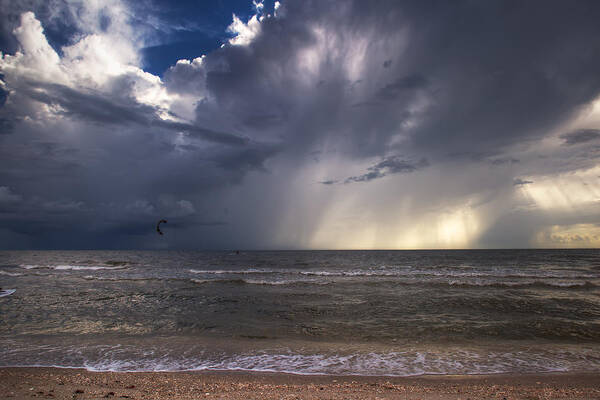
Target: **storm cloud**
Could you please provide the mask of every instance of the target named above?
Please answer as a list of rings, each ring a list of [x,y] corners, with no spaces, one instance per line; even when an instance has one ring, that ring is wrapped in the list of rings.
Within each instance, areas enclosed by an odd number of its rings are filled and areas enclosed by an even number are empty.
[[[600,129],[580,129],[575,131],[566,133],[560,136],[564,141],[564,145],[573,145],[592,141],[600,138]]]
[[[401,158],[400,156],[391,156],[385,158],[376,164],[368,168],[368,172],[362,175],[349,177],[345,179],[344,183],[361,182],[367,182],[371,180],[381,178],[391,174],[404,173],[410,173],[429,165],[428,161],[424,158],[419,161],[414,163]]]
[[[600,25],[600,5],[593,1],[470,2],[402,1],[285,1],[252,7],[245,16],[227,14],[232,23],[213,36],[214,43],[204,52],[192,46],[160,73],[148,54],[148,48],[179,49],[181,41],[172,42],[176,32],[186,32],[187,39],[216,29],[197,18],[193,9],[175,13],[167,2],[112,0],[104,4],[58,1],[2,2],[0,40],[0,238],[7,248],[400,248],[517,247],[597,244],[566,238],[595,237],[600,214],[597,210],[600,109]],[[170,232],[160,239],[152,228],[159,218],[169,219]]]

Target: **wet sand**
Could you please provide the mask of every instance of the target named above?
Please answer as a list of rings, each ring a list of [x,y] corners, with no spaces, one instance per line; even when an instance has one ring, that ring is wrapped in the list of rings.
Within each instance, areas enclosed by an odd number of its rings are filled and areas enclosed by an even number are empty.
[[[80,369],[38,368],[0,368],[0,398],[17,399],[43,398],[48,399],[246,399],[470,399],[600,399],[600,373],[571,373],[512,375],[427,376],[401,378],[349,376],[310,376],[270,373],[228,372],[154,372],[142,373],[92,372]]]

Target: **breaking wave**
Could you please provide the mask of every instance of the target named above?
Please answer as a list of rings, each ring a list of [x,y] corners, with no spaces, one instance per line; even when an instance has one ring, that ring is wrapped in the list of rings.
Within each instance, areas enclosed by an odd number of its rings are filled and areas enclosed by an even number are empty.
[[[598,275],[575,272],[537,271],[534,273],[520,273],[512,271],[490,271],[480,272],[458,271],[439,270],[419,269],[371,269],[367,270],[363,269],[347,270],[307,270],[285,269],[252,269],[230,270],[205,270],[189,269],[189,273],[208,275],[245,275],[260,274],[265,275],[272,274],[295,275],[327,277],[437,277],[460,278],[516,278],[553,279],[590,279],[599,278]]]
[[[19,273],[15,273],[6,271],[0,270],[0,275],[10,276],[15,277],[19,276],[23,276],[24,274]]]
[[[526,282],[520,282],[474,281],[455,280],[443,281],[439,280],[435,281],[427,280],[387,280],[385,281],[367,281],[362,283],[366,284],[379,285],[383,283],[401,286],[419,286],[450,287],[477,288],[485,287],[494,288],[545,288],[554,289],[558,288],[567,289],[592,289],[600,286],[588,281],[572,282],[524,281]],[[293,279],[285,280],[264,280],[235,278],[227,279],[200,279],[192,278],[191,281],[197,284],[234,284],[265,285],[275,286],[286,285],[331,285],[335,284],[342,285],[353,285],[357,283],[352,281],[328,280],[330,281]]]
[[[265,274],[280,273],[283,271],[271,270],[252,269],[244,270],[203,270],[189,269],[189,272],[195,274],[208,274],[206,275],[215,274],[219,275],[224,274]]]
[[[211,284],[215,283],[222,284],[237,284],[244,285],[242,284],[255,285],[282,286],[289,285],[307,284],[316,285],[327,285],[333,282],[324,282],[305,280],[287,280],[273,281],[263,280],[241,279],[205,279],[207,280],[199,279],[191,279],[191,281],[197,284]]]
[[[313,375],[413,376],[429,374],[471,374],[528,373],[582,371],[600,371],[600,353],[595,349],[567,350],[549,350],[479,351],[455,349],[441,352],[422,350],[358,353],[345,354],[341,353],[298,353],[287,351],[229,354],[197,346],[190,347],[183,353],[162,347],[143,348],[130,345],[106,346],[95,345],[82,348],[78,346],[43,346],[38,349],[34,346],[12,347],[0,356],[0,367],[49,367],[82,368],[92,371],[140,372],[145,371],[198,371],[209,370],[271,372]]]
[[[64,270],[73,270],[77,271],[82,270],[121,270],[127,267],[121,265],[115,266],[101,266],[95,265],[91,266],[85,265],[38,265],[20,264],[19,267],[30,270],[33,269],[41,269]]]

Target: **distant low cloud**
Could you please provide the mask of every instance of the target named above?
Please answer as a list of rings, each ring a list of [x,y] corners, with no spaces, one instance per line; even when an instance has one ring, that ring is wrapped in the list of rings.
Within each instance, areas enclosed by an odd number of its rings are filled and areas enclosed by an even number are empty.
[[[423,158],[417,162],[412,162],[408,160],[404,159],[399,156],[393,156],[385,158],[380,162],[368,168],[368,172],[362,175],[348,177],[343,183],[365,182],[384,177],[388,175],[403,173],[410,173],[429,166],[429,162],[424,158]]]
[[[568,146],[577,144],[584,143],[600,138],[600,129],[581,129],[566,133],[560,136],[564,140],[563,144]]]
[[[50,84],[29,81],[25,83],[21,89],[23,93],[28,94],[31,99],[53,106],[58,106],[56,113],[64,116],[83,119],[97,124],[114,125],[122,125],[133,124],[148,128],[153,127],[178,132],[184,132],[204,140],[229,145],[243,145],[247,143],[247,139],[230,133],[220,132],[202,127],[189,123],[163,119],[158,116],[160,108],[140,103],[129,97],[111,95],[85,90],[76,90],[60,84]]]
[[[495,158],[488,161],[493,165],[502,165],[519,163],[520,161],[521,160],[511,157],[503,157],[499,158]]]
[[[513,185],[516,186],[520,186],[525,185],[532,184],[535,182],[527,180],[523,180],[519,178],[513,180]]]

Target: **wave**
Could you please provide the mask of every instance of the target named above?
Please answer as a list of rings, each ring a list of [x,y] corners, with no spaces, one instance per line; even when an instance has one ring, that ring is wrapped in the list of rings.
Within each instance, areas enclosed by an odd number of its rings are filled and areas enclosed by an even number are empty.
[[[134,262],[126,261],[113,260],[109,260],[109,261],[104,262],[104,264],[112,266],[124,267],[129,265],[131,264],[135,264]]]
[[[301,271],[290,269],[291,270],[283,269],[258,269],[236,270],[202,270],[190,269],[189,272],[196,274],[202,274],[209,275],[213,274],[220,275],[224,274],[232,275],[265,274],[280,274],[295,275],[318,276],[401,276],[404,275],[397,272],[387,271],[364,271],[360,270],[352,271]]]
[[[263,280],[241,279],[206,279],[167,277],[168,278],[146,277],[105,277],[99,276],[87,275],[82,277],[83,279],[88,280],[115,282],[122,282],[159,281],[157,282],[166,281],[192,282],[195,284],[225,284],[248,285],[267,285],[272,286],[289,285],[304,284],[327,285],[332,283],[330,282],[319,282],[304,280],[271,281]]]
[[[465,281],[452,280],[448,281],[439,281],[417,280],[412,281],[400,280],[386,280],[388,281],[366,282],[363,284],[374,285],[386,284],[402,286],[422,286],[445,287],[480,288],[484,287],[495,288],[508,288],[517,289],[521,288],[580,289],[590,289],[600,287],[590,281],[580,282],[549,282],[539,281],[519,282]],[[229,279],[199,279],[193,278],[189,280],[196,284],[218,284],[257,285],[280,286],[307,285],[353,285],[357,282],[341,281],[326,281],[294,279],[288,280],[260,280],[235,278]]]
[[[86,275],[81,278],[88,280],[106,281],[113,282],[136,282],[153,281],[157,282],[172,281],[188,282],[188,279],[184,278],[168,277],[164,278],[154,277],[106,277],[100,276]]]
[[[447,288],[457,287],[464,288],[496,288],[513,289],[528,288],[551,289],[591,289],[600,287],[600,286],[590,281],[568,282],[544,281],[537,280],[523,281],[507,281],[475,280],[471,281],[461,280],[432,280],[396,280],[374,281],[364,282],[365,285],[372,285],[376,286],[381,284],[404,286],[417,286]],[[352,284],[350,281],[348,284]]]
[[[105,277],[99,276],[87,275],[82,277],[83,279],[88,280],[115,282],[130,282],[153,281],[162,282],[166,281],[181,282],[192,282],[199,285],[206,284],[225,284],[248,285],[272,285],[274,286],[285,285],[304,284],[313,283],[318,285],[331,284],[327,282],[295,281],[273,281],[244,279],[205,279],[168,277],[164,278],[150,277]]]
[[[86,280],[92,280],[114,282],[125,282],[130,281],[130,282],[153,281],[162,282],[166,281],[181,282],[192,282],[196,284],[208,284],[212,283],[223,284],[254,284],[277,285],[283,285],[292,283],[294,282],[277,282],[259,281],[240,279],[205,279],[207,280],[191,278],[193,279],[186,278],[168,277],[163,278],[153,277],[105,277],[99,276],[88,275],[81,277]]]
[[[196,279],[192,278],[191,281],[197,284],[218,284],[259,285],[276,286],[299,285],[328,285],[333,283],[331,282],[324,282],[304,280],[291,280],[271,281],[263,280],[241,279]]]
[[[89,275],[85,275],[87,276],[83,276],[83,279],[89,280],[110,281],[116,281],[114,282],[123,281],[142,281],[157,280],[161,280],[157,278],[137,278],[115,277],[105,277]]]
[[[226,274],[233,274],[231,275],[240,274],[266,274],[281,273],[285,273],[285,271],[271,270],[250,269],[246,270],[202,270],[190,269],[189,272],[195,274],[207,274],[205,275],[215,274],[219,275]]]
[[[251,268],[239,270],[224,269],[220,270],[204,270],[188,269],[190,275],[158,276],[154,275],[140,276],[101,276],[107,274],[89,275],[81,277],[86,280],[117,281],[183,281],[198,284],[228,284],[278,286],[309,285],[367,285],[405,286],[481,288],[483,287],[515,289],[526,288],[555,289],[591,289],[600,287],[598,277],[587,281],[583,276],[579,277],[558,278],[566,275],[557,274],[553,275],[517,274],[499,274],[491,275],[486,272],[457,272],[417,270],[408,271],[386,270],[354,270],[328,271],[324,270],[310,271],[278,269],[261,269]],[[117,271],[127,269],[126,264],[117,265],[44,265],[22,264],[18,267],[29,270],[84,271]],[[32,271],[26,274],[4,270],[0,270],[0,275],[12,276],[35,275],[50,275]],[[197,278],[192,278],[193,275],[205,275]]]
[[[551,279],[595,279],[600,278],[599,274],[583,274],[579,272],[551,272],[545,271],[525,273],[520,273],[512,271],[469,272],[459,271],[412,269],[372,269],[366,270],[362,269],[346,270],[309,270],[283,269],[256,269],[252,268],[241,270],[205,270],[189,269],[189,273],[208,275],[242,275],[265,274],[300,275],[309,276],[332,277],[418,277],[423,276],[457,278],[510,278]]]
[[[95,266],[79,265],[38,265],[21,264],[19,267],[30,270],[31,269],[41,269],[64,270],[77,270],[75,271],[82,270],[120,270],[126,268],[123,266],[101,266],[93,265]]]
[[[166,281],[189,282],[196,284],[221,284],[244,285],[287,286],[306,285],[310,286],[339,285],[356,285],[377,286],[384,285],[388,287],[399,286],[413,286],[448,288],[487,288],[522,289],[532,288],[547,289],[592,289],[600,287],[597,282],[585,281],[568,281],[532,279],[526,280],[457,279],[444,279],[440,277],[404,277],[388,276],[387,279],[365,280],[360,281],[344,279],[346,276],[324,276],[323,279],[294,277],[289,275],[284,279],[274,277],[270,279],[254,279],[250,277],[227,277],[217,273],[216,276],[203,279],[183,276],[168,276],[164,277],[152,276],[108,276],[86,275],[81,278],[88,280],[109,281],[115,282],[124,281]]]
[[[407,274],[390,271],[365,271],[357,270],[355,271],[302,271],[298,272],[302,275],[315,276],[402,276]]]
[[[446,277],[452,277],[497,278],[517,278],[558,279],[589,279],[600,278],[600,275],[586,274],[564,273],[552,273],[546,272],[538,273],[490,272],[465,272],[443,271],[419,270],[388,271],[384,270],[349,270],[347,271],[299,271],[299,274],[313,276],[340,276],[359,277],[363,276],[368,277],[388,277],[392,276],[396,277],[421,276]]]
[[[484,287],[507,288],[587,288],[596,288],[599,286],[589,281],[581,282],[554,282],[540,281],[518,282],[475,282],[453,281],[448,281],[450,282],[440,284],[446,284],[450,286],[471,287]]]
[[[23,276],[25,274],[18,273],[14,273],[6,271],[0,270],[0,275],[10,276],[15,277],[19,276]]]
[[[91,346],[86,348],[57,346],[53,348],[46,346],[36,351],[35,346],[13,349],[0,356],[0,367],[44,367],[85,368],[92,371],[144,372],[151,371],[241,371],[288,373],[303,375],[322,375],[407,376],[449,374],[533,373],[579,371],[600,371],[600,353],[596,350],[562,351],[558,350],[486,351],[457,350],[440,352],[434,351],[402,351],[341,354],[297,353],[290,351],[229,354],[216,351],[210,352],[195,345],[179,355],[162,347],[145,348],[125,345],[111,346]]]

